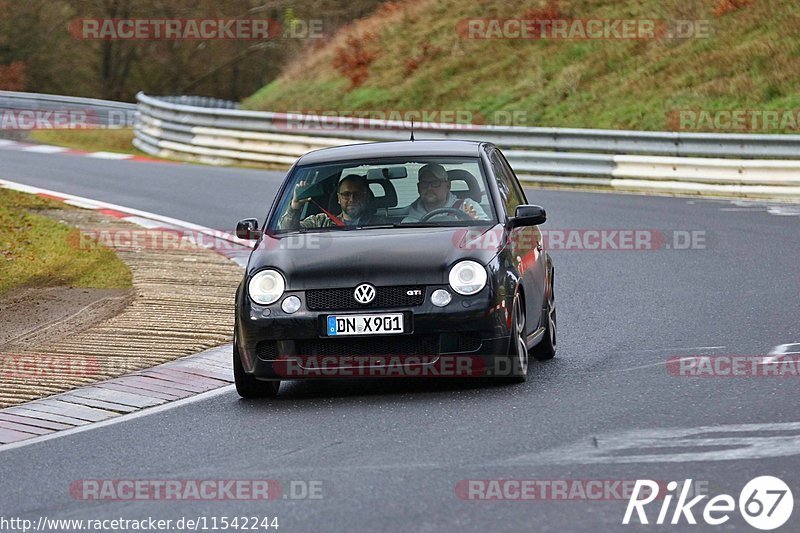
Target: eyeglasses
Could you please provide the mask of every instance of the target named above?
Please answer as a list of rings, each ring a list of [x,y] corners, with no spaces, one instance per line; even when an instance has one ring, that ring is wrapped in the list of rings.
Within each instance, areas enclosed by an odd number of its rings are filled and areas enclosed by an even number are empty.
[[[361,198],[366,196],[366,193],[362,191],[340,191],[342,192],[338,192],[338,195],[345,199],[356,198]]]
[[[441,187],[445,182],[441,180],[432,181],[419,181],[417,186],[421,189],[429,189],[427,188],[437,189]]]

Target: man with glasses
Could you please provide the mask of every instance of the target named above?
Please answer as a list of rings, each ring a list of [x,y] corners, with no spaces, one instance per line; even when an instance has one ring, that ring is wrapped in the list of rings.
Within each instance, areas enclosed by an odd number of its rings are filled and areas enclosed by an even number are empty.
[[[452,208],[461,210],[473,219],[488,220],[489,218],[480,205],[472,199],[460,199],[450,192],[451,186],[447,172],[442,165],[431,163],[420,168],[418,175],[418,186],[419,198],[411,204],[409,214],[403,219],[402,223],[410,223],[417,222],[428,213],[436,209],[445,208]]]
[[[371,224],[381,224],[383,220],[377,220],[370,211],[370,205],[373,198],[365,177],[351,173],[340,180],[337,190],[337,200],[342,213],[338,216],[328,212],[324,207],[317,205],[324,212],[308,216],[304,220],[299,220],[302,204],[310,200],[297,198],[298,191],[306,187],[306,181],[301,181],[296,185],[290,205],[286,212],[279,220],[278,229],[282,230],[289,229],[357,226]]]

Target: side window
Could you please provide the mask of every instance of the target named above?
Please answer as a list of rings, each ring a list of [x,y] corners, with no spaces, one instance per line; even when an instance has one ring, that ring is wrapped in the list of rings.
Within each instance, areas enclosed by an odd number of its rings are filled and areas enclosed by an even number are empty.
[[[505,161],[499,156],[497,152],[493,152],[490,158],[502,200],[505,205],[505,210],[509,217],[513,217],[517,206],[524,203],[524,198],[518,188],[513,174]]]
[[[526,204],[527,202],[525,195],[513,170],[504,155],[502,155],[499,151],[495,153],[499,158],[502,165],[505,170],[508,177],[510,187],[512,188],[519,200],[518,205]]]

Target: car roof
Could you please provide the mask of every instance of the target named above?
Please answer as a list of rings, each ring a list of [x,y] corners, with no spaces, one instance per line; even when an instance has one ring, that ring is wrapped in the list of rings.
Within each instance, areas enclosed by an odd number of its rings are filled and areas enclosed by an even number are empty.
[[[484,143],[475,141],[445,140],[427,140],[362,143],[321,149],[309,152],[298,159],[297,166],[353,160],[390,157],[415,157],[446,156],[479,157],[479,147]]]

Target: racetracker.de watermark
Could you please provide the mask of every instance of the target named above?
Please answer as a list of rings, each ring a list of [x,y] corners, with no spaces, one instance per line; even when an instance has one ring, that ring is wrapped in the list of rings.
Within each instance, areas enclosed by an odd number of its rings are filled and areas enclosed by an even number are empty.
[[[0,109],[0,130],[23,131],[46,129],[87,129],[96,127],[98,120],[97,113],[88,109],[38,109],[34,110]]]
[[[757,132],[796,131],[800,130],[800,109],[721,109],[716,110],[702,109],[685,109],[681,110],[673,110],[667,113],[667,128],[676,131],[687,131],[710,132],[716,131],[735,132]]]
[[[68,25],[70,33],[74,38],[82,40],[135,40],[158,41],[195,40],[234,40],[259,41],[281,39],[319,39],[324,37],[322,19],[294,19],[283,22],[276,19],[236,18],[82,18],[73,20]]]
[[[648,40],[671,39],[709,38],[715,35],[715,21],[705,19],[691,20],[671,20],[642,18],[626,19],[532,18],[471,18],[459,20],[456,25],[455,30],[462,39],[549,40]]]
[[[628,500],[633,496],[637,480],[625,479],[464,479],[456,483],[455,492],[459,499],[471,501],[609,501]],[[655,497],[666,491],[667,482],[656,482],[656,487],[647,489],[646,497],[655,492]],[[698,482],[693,486],[697,494],[706,494],[708,490],[708,482]]]
[[[292,480],[281,482],[274,479],[81,479],[70,483],[69,492],[75,500],[90,501],[222,501],[230,500],[263,501],[280,499],[303,500],[322,500],[324,487],[322,480]]]
[[[400,378],[409,377],[420,378],[466,378],[511,375],[512,369],[510,361],[499,359],[489,365],[481,356],[459,355],[387,355],[375,354],[346,356],[336,355],[301,355],[280,357],[273,362],[273,370],[278,376],[289,379],[297,378],[365,377],[382,378],[395,377]],[[347,320],[346,316],[337,319]]]
[[[210,249],[216,251],[237,251],[242,249],[242,245],[236,243],[241,241],[237,241],[231,232],[210,230],[170,229],[169,228],[145,229],[99,228],[95,229],[82,229],[77,238],[77,243],[71,243],[81,250],[92,250],[103,247],[124,251],[152,250],[165,251],[183,251],[201,248]],[[305,242],[312,239],[301,239]]]
[[[85,228],[71,238],[70,244],[81,250],[93,250],[104,247],[122,251],[136,251],[151,250],[173,252],[188,251],[202,248],[221,253],[242,251],[245,246],[249,248],[261,234],[257,232],[250,234],[251,240],[240,239],[230,231],[207,229],[198,230],[190,229],[156,228]],[[266,235],[259,243],[258,250],[325,250],[331,246],[330,239],[323,239],[320,234],[309,233],[305,234]]]
[[[101,112],[93,109],[83,109],[65,108],[63,109],[41,109],[31,110],[9,109],[0,109],[0,130],[7,131],[60,130],[109,129],[129,128],[135,124],[135,110],[105,110]]]
[[[67,377],[98,378],[108,371],[107,365],[97,357],[88,355],[77,355],[38,354],[34,353],[24,354],[0,353],[0,378],[17,378],[22,379]],[[112,361],[117,358],[108,358]]]
[[[779,378],[784,377],[800,377],[800,354],[776,354],[774,355],[717,355],[709,356],[703,355],[681,356],[673,356],[668,359],[666,365],[667,372],[673,377],[696,377],[703,378],[720,377],[724,378],[751,377]]]
[[[708,248],[708,233],[704,230],[667,230],[645,229],[603,228],[581,228],[579,229],[541,229],[538,235],[534,232],[517,232],[510,235],[511,244],[517,247],[530,248],[535,247],[537,237],[545,250],[554,251],[621,251],[704,250]],[[454,233],[453,242],[455,246],[465,249],[496,249],[502,246],[504,233],[501,229],[494,228],[488,231],[473,229],[466,229]]]
[[[412,124],[420,130],[433,130],[441,129],[469,130],[476,129],[488,124],[499,126],[525,126],[530,124],[533,119],[529,111],[521,110],[498,110],[487,114],[465,109],[390,109],[341,110],[321,109],[291,110],[275,113],[272,124],[279,130],[393,130],[399,127],[410,128]]]

